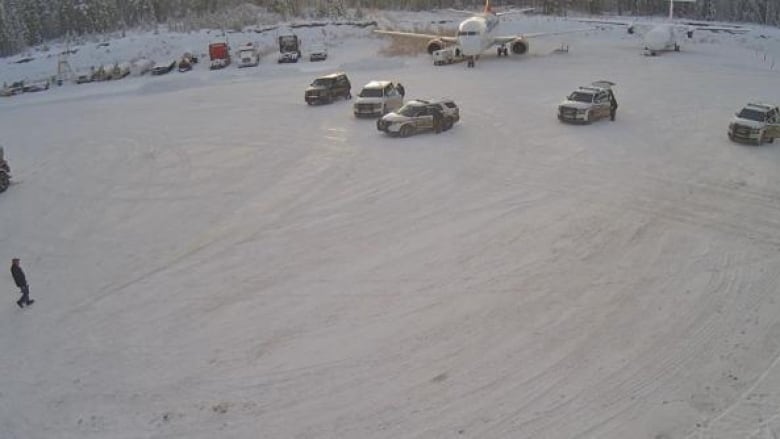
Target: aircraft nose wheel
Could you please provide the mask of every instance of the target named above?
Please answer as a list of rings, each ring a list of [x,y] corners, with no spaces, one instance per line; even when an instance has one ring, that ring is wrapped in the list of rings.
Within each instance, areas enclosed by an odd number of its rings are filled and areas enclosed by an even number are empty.
[[[467,62],[467,66],[468,68],[472,68],[475,67],[475,61],[473,57],[469,57],[468,61]]]

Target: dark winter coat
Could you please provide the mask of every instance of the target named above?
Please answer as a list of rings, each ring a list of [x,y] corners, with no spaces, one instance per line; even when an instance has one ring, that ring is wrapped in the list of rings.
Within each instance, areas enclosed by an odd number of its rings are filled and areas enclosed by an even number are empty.
[[[614,95],[611,91],[610,93],[610,107],[613,111],[617,109],[618,108],[618,104]]]
[[[26,278],[24,273],[22,269],[17,265],[11,266],[11,272],[17,287],[23,287],[27,286]]]

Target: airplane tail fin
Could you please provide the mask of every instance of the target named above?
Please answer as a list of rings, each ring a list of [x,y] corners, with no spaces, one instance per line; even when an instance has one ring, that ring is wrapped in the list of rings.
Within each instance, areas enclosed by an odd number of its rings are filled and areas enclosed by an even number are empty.
[[[490,6],[490,0],[485,0],[485,4],[483,12],[486,14],[489,14],[493,12]]]

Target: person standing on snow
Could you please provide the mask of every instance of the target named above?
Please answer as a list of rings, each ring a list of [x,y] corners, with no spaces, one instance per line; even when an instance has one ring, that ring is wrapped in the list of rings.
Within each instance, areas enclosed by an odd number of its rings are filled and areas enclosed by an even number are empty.
[[[24,272],[19,264],[20,260],[19,258],[13,258],[12,261],[11,272],[17,287],[19,287],[21,291],[22,296],[16,303],[21,309],[25,305],[31,305],[36,301],[29,299],[29,290],[28,286]]]

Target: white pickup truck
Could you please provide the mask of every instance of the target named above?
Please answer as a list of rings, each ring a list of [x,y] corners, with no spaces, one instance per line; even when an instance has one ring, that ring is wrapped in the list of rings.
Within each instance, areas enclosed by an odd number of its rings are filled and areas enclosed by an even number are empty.
[[[776,106],[760,103],[749,103],[742,108],[732,119],[728,128],[728,136],[732,141],[744,143],[753,143],[760,145],[764,142],[773,143],[775,138],[780,138],[780,109]]]

